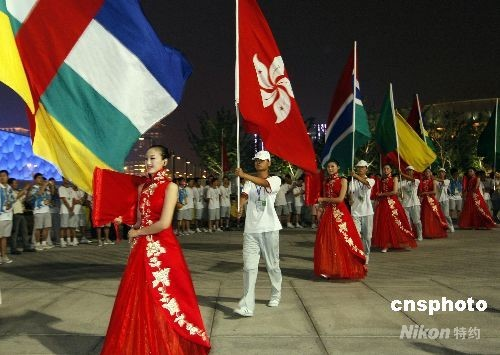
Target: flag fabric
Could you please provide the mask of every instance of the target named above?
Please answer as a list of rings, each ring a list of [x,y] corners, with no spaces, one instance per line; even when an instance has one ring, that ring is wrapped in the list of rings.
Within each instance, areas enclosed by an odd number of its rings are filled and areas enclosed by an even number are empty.
[[[238,49],[237,53],[236,100],[244,119],[244,126],[248,133],[258,134],[262,139],[267,150],[285,160],[307,171],[313,172],[317,170],[315,154],[297,103],[280,53],[268,24],[255,0],[238,0],[237,22],[238,26],[237,32]]]
[[[423,172],[436,159],[436,155],[425,143],[411,127],[405,119],[395,110],[391,85],[383,104],[376,128],[375,139],[382,154],[396,153],[405,163],[414,167],[417,172]]]
[[[345,171],[352,168],[354,155],[355,151],[368,142],[371,137],[367,115],[361,100],[360,88],[357,73],[357,61],[356,44],[355,44],[338,84],[333,97],[327,123],[325,146],[322,153],[322,166],[326,166],[329,160],[333,159],[339,162],[341,169]]]
[[[408,124],[414,129],[425,142],[431,150],[436,151],[435,147],[424,126],[424,122],[422,114],[421,107],[418,95],[415,95],[411,110],[407,119]]]
[[[497,98],[496,103],[491,116],[486,126],[482,132],[478,140],[478,144],[477,148],[478,156],[484,157],[484,161],[496,168],[499,161],[500,163],[500,137],[498,123],[498,105],[499,103]]]
[[[138,0],[68,0],[64,1],[48,0],[16,1],[12,0],[0,0],[0,20],[2,64],[11,72],[10,77],[0,73],[0,78],[23,98],[32,114],[29,118],[34,153],[57,165],[63,175],[87,192],[91,192],[94,167],[123,171],[124,160],[138,138],[158,121],[172,112],[179,104],[185,83],[191,72],[191,67],[180,52],[161,43],[143,14]],[[10,25],[10,38],[7,34],[8,44],[4,44],[4,34],[8,32],[6,17]],[[3,51],[9,51],[9,56],[3,58]]]

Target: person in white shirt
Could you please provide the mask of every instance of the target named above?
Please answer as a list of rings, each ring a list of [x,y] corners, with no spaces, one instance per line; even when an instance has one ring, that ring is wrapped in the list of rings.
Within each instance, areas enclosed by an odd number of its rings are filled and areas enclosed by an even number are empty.
[[[450,184],[450,180],[446,178],[446,171],[443,167],[438,170],[438,177],[435,177],[435,179],[438,183],[437,184],[437,198],[440,204],[447,221],[449,231],[452,233],[454,232],[454,228],[452,220],[450,216],[449,190]]]
[[[422,233],[421,212],[420,209],[420,200],[418,194],[418,187],[420,183],[420,180],[413,177],[414,171],[413,166],[409,165],[406,169],[406,174],[401,173],[402,177],[402,181],[400,183],[400,189],[401,201],[406,213],[409,222],[415,226],[417,233],[417,240],[421,241],[423,240]]]
[[[216,232],[222,232],[219,226],[220,214],[220,191],[218,187],[219,183],[218,179],[214,178],[211,182],[211,186],[207,191],[207,195],[206,197],[208,201],[208,223],[209,233]]]
[[[364,160],[360,160],[356,165],[356,172],[352,171],[351,174],[353,178],[349,185],[349,189],[351,205],[351,215],[362,240],[366,259],[366,264],[368,264],[370,251],[373,227],[373,220],[374,212],[370,198],[372,189],[375,184],[375,180],[367,177],[368,163]]]
[[[9,258],[7,254],[7,238],[11,237],[13,222],[13,205],[15,201],[15,197],[12,188],[8,184],[9,175],[7,170],[1,170],[0,173],[0,264],[8,264],[12,263],[12,259]]]
[[[285,179],[281,179],[281,185],[279,190],[276,196],[275,205],[276,212],[281,221],[282,224],[286,224],[290,228],[295,228],[291,223],[291,215],[286,197],[286,195],[289,191],[291,189],[291,185],[287,184]]]
[[[35,240],[35,250],[40,251],[54,247],[47,244],[48,235],[52,225],[50,210],[51,202],[52,198],[49,185],[51,182],[44,179],[43,175],[37,172],[34,176],[34,183],[29,193],[29,198],[33,205],[34,227],[33,225]]]
[[[240,167],[235,170],[236,175],[245,179],[245,183],[240,198],[240,208],[237,215],[241,216],[244,207],[246,206],[246,216],[243,237],[243,273],[244,285],[243,296],[234,312],[240,316],[249,317],[254,316],[255,304],[255,286],[257,278],[260,253],[264,257],[268,274],[272,285],[270,299],[268,303],[268,307],[276,307],[280,304],[282,276],[279,264],[279,232],[282,228],[281,224],[274,208],[275,199],[281,184],[279,176],[269,176],[269,168],[271,164],[271,158],[268,151],[260,151],[254,156],[256,176],[245,173]]]
[[[204,213],[203,199],[204,201],[203,193],[203,189],[201,186],[198,178],[195,178],[194,181],[193,194],[195,214],[195,231],[198,233],[202,232],[201,227],[202,229],[203,217]]]
[[[8,184],[12,189],[15,199],[12,209],[13,213],[13,225],[11,239],[11,254],[21,254],[22,251],[34,251],[30,246],[30,239],[28,233],[27,221],[24,215],[25,210],[24,203],[28,189],[29,189],[30,185],[26,184],[23,189],[19,189],[18,181],[14,178],[8,178]]]
[[[229,229],[230,216],[231,200],[230,202],[231,187],[230,182],[228,177],[223,177],[223,185],[218,188],[221,194],[220,201],[220,226],[225,229]]]
[[[184,189],[185,206],[178,212],[182,215],[182,220],[184,235],[190,235],[196,232],[192,231],[190,226],[193,218],[194,204],[194,180],[189,178],[187,185]]]
[[[290,174],[286,174],[285,177],[285,181],[284,185],[287,185],[285,196],[288,205],[289,217],[287,220],[287,228],[295,228],[295,227],[291,221],[292,214],[294,213],[294,204],[293,187],[295,187],[294,183],[291,178]]]
[[[77,229],[74,231],[79,231],[81,235],[80,241],[76,243],[87,244],[93,243],[86,238],[86,231],[88,223],[87,214],[88,197],[86,193],[78,188],[75,184],[73,188],[75,192],[77,200],[79,201],[79,207],[75,208],[78,211],[77,216]]]
[[[63,184],[59,187],[58,192],[61,203],[60,208],[60,247],[64,248],[67,246],[75,246],[76,238],[77,216],[75,213],[75,206],[73,204],[73,200],[77,197],[70,181],[63,176]]]
[[[458,170],[455,168],[451,168],[450,171],[452,178],[450,182],[450,189],[449,187],[450,192],[449,196],[450,212],[450,217],[458,219],[462,208],[462,192],[463,188],[462,183],[462,179],[460,178]]]
[[[296,182],[296,185],[293,189],[294,202],[295,210],[295,227],[298,228],[302,228],[304,227],[300,224],[301,220],[302,208],[304,204],[304,198],[305,190],[303,185],[303,181],[300,177]]]

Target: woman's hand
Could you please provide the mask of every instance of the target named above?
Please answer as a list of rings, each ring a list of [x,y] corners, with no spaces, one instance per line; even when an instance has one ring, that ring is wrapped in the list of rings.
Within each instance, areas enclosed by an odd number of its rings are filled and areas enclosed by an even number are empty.
[[[113,222],[114,223],[119,225],[123,223],[123,221],[122,216],[118,216],[120,217],[115,218]]]
[[[130,229],[128,233],[128,237],[129,243],[132,243],[134,239],[134,238],[138,238],[140,235],[140,229],[132,229],[134,228]]]

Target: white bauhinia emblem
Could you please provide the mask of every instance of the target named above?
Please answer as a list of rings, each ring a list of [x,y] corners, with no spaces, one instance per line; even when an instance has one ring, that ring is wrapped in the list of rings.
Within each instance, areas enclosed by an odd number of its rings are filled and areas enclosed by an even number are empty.
[[[256,53],[253,58],[254,67],[256,71],[259,84],[263,107],[266,108],[272,105],[276,116],[276,123],[280,123],[286,119],[290,113],[291,105],[290,97],[294,98],[294,96],[290,81],[285,75],[285,67],[281,56],[276,56],[268,69],[258,58]]]

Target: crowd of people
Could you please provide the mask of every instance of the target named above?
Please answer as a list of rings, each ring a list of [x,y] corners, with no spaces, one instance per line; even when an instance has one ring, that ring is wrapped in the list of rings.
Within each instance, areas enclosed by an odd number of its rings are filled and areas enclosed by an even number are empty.
[[[48,250],[58,246],[62,248],[75,247],[81,244],[92,244],[91,235],[95,234],[98,246],[110,245],[115,243],[110,239],[110,224],[90,228],[90,216],[92,205],[92,198],[64,177],[59,187],[54,178],[47,179],[40,173],[34,174],[32,182],[25,183],[22,188],[19,181],[10,177],[8,171],[0,170],[0,249],[1,255],[0,264],[9,264],[13,261],[7,254],[15,255],[25,252],[39,252]]]

